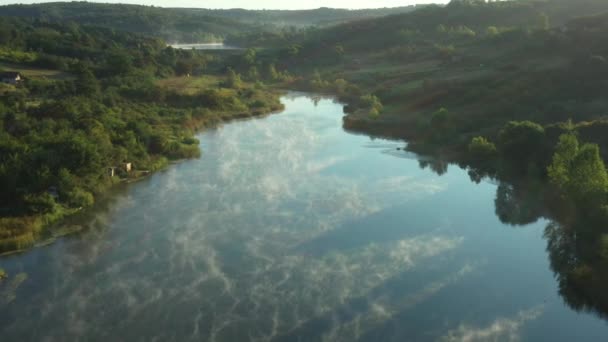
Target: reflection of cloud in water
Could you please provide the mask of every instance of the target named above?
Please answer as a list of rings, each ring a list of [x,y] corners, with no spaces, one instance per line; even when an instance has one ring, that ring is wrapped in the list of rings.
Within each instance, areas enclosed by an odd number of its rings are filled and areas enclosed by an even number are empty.
[[[315,173],[320,172],[324,170],[340,163],[349,159],[348,157],[344,157],[333,157],[322,160],[318,160],[312,161],[307,163],[306,168],[307,173]]]
[[[372,186],[372,191],[378,194],[384,194],[393,192],[397,192],[403,195],[409,195],[426,196],[445,191],[447,187],[446,183],[436,179],[430,180],[419,180],[414,177],[408,176],[396,176],[376,181]]]
[[[504,341],[513,342],[520,341],[521,337],[521,330],[527,323],[540,317],[545,309],[542,305],[527,310],[523,310],[517,313],[514,317],[497,319],[489,325],[484,327],[473,327],[462,323],[458,328],[451,330],[439,340],[443,342],[468,342]]]
[[[361,339],[364,334],[370,330],[376,328],[391,319],[395,315],[411,309],[432,297],[446,287],[457,282],[469,273],[473,272],[476,266],[468,264],[465,264],[462,268],[440,279],[429,283],[417,291],[410,293],[405,293],[399,298],[389,297],[381,295],[376,298],[369,298],[368,310],[354,315],[354,319],[347,322],[341,322],[334,318],[334,323],[329,331],[323,335],[323,341],[352,341]]]

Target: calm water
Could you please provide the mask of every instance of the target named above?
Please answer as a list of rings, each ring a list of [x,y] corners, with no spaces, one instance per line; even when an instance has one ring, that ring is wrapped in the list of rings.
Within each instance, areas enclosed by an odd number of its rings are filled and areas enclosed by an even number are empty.
[[[221,43],[197,43],[195,44],[171,44],[171,47],[179,49],[186,49],[191,50],[189,49],[202,50],[233,50],[240,49],[240,48],[233,46]]]
[[[261,119],[235,122],[200,135],[203,158],[175,165],[117,194],[111,204],[82,219],[87,231],[20,255],[0,259],[0,266],[22,281],[7,281],[0,289],[0,334],[2,341],[349,341],[603,341],[608,335],[607,323],[592,314],[578,314],[564,305],[549,265],[543,232],[548,222],[540,221],[521,228],[501,224],[493,208],[497,186],[488,182],[472,183],[465,171],[451,165],[443,176],[421,167],[415,156],[395,149],[403,144],[346,133],[341,128],[342,107],[329,99],[312,99],[296,93],[284,98],[286,112]]]

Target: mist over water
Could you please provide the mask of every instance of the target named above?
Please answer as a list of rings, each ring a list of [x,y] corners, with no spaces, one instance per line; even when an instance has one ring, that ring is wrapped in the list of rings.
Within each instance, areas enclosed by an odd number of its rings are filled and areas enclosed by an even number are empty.
[[[342,130],[342,106],[327,98],[313,98],[294,92],[285,97],[286,112],[261,119],[234,122],[200,134],[203,157],[178,164],[115,195],[110,205],[81,219],[86,232],[24,254],[0,258],[0,266],[12,276],[25,272],[27,278],[14,286],[0,287],[0,335],[3,341],[355,341],[443,341],[596,340],[608,334],[605,322],[591,315],[576,314],[563,305],[549,268],[542,231],[548,222],[539,222],[517,229],[501,224],[494,212],[496,185],[486,182],[473,184],[464,170],[452,165],[442,177],[421,167],[413,155],[397,150],[403,143],[349,134]]]

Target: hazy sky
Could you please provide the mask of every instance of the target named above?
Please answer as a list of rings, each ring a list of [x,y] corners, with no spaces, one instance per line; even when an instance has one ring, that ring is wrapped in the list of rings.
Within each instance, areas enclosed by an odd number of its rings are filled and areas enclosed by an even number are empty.
[[[105,0],[103,1],[90,1],[93,2],[118,3],[125,3],[151,5],[167,7],[187,7],[210,8],[236,8],[259,9],[305,9],[323,7],[348,8],[366,8],[393,7],[409,5],[419,3],[446,3],[450,0],[344,0],[300,0],[296,1],[282,0],[146,0]],[[58,0],[0,0],[0,4],[25,3],[55,2]]]

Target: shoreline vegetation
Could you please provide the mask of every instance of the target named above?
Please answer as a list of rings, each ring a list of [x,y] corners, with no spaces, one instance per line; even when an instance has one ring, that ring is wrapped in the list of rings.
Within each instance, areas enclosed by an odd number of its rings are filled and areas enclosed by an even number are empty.
[[[26,74],[25,79],[15,84],[0,84],[0,182],[3,191],[0,195],[0,253],[14,252],[30,248],[47,236],[46,228],[94,204],[97,197],[123,181],[136,179],[163,168],[171,161],[200,157],[199,141],[193,136],[198,131],[225,121],[268,114],[282,109],[278,92],[259,82],[246,81],[222,64],[223,52],[211,53],[204,51],[180,50],[167,47],[163,40],[87,26],[56,24],[31,20],[1,17],[0,22],[0,59],[12,68],[19,67],[25,70],[45,70],[40,76],[32,72]],[[50,78],[45,75],[61,75]]]
[[[28,232],[24,235],[16,236],[0,240],[0,257],[25,252],[32,248],[45,246],[54,242],[59,238],[80,232],[84,228],[79,225],[66,225],[68,219],[95,205],[99,197],[104,197],[118,186],[129,184],[142,180],[177,163],[189,160],[189,159],[203,157],[199,155],[180,159],[163,159],[154,170],[136,170],[125,178],[120,178],[96,193],[92,202],[87,207],[71,208],[60,206],[55,208],[53,212],[46,213],[42,215],[17,218],[0,218],[0,230],[22,230]],[[197,134],[221,124],[227,124],[233,121],[250,119],[262,117],[276,113],[280,113],[283,109],[282,105],[278,105],[267,112],[259,111],[237,113],[221,117],[220,121],[214,120],[208,123],[203,122],[193,131]],[[9,276],[0,268],[0,281]],[[281,93],[277,91],[276,96]],[[204,154],[200,149],[199,153]]]

